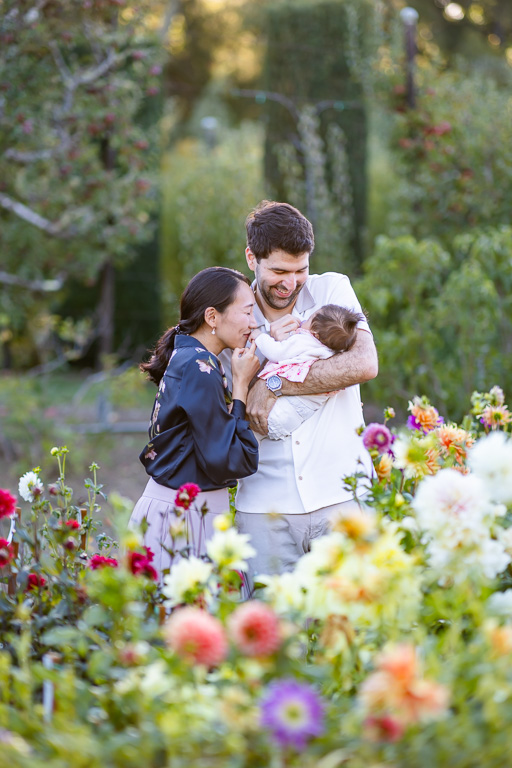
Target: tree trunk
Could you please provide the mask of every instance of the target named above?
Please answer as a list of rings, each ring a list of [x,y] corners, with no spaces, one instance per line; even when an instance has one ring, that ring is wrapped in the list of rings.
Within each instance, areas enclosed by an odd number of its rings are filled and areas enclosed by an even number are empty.
[[[100,280],[100,298],[98,306],[98,357],[97,368],[103,368],[103,362],[104,356],[113,354],[115,292],[115,270],[112,261],[107,261],[102,270]]]

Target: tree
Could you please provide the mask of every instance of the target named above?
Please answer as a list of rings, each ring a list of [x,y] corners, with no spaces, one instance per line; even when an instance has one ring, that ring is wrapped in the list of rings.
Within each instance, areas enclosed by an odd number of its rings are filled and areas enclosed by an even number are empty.
[[[162,54],[154,15],[156,3],[147,0],[1,0],[0,9],[0,243],[3,271],[0,275],[1,321],[8,324],[11,335],[21,332],[30,304],[35,312],[48,307],[48,289],[58,288],[72,278],[92,285],[101,277],[103,300],[97,329],[102,339],[102,351],[108,351],[112,338],[112,284],[114,267],[128,263],[137,245],[153,237],[148,217],[156,202],[152,174],[158,154],[157,125],[144,126],[134,118],[148,100],[159,95]]]

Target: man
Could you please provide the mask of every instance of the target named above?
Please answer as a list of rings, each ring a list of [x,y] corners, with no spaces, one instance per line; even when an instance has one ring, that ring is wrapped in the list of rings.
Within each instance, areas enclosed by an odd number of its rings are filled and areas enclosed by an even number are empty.
[[[267,419],[276,398],[282,395],[307,395],[340,390],[286,439],[280,440],[265,439],[260,442],[259,468],[255,475],[240,481],[236,499],[236,525],[240,532],[249,533],[258,555],[249,562],[251,581],[259,573],[278,573],[292,569],[299,557],[309,550],[312,539],[328,532],[331,517],[353,501],[352,493],[344,488],[343,477],[361,471],[372,474],[371,459],[355,430],[364,423],[358,384],[376,377],[378,368],[377,355],[371,332],[365,320],[358,323],[357,340],[351,350],[314,363],[303,383],[295,383],[273,377],[267,382],[258,379],[250,390],[247,406],[247,414],[253,429],[263,435],[268,433]],[[339,304],[360,313],[361,308],[347,276],[331,272],[309,276],[309,260],[314,248],[314,237],[311,224],[296,208],[284,203],[264,201],[247,217],[247,264],[256,276],[253,285],[257,304],[254,314],[260,330],[269,333],[279,341],[285,338],[323,304]],[[357,495],[365,493],[363,486]]]

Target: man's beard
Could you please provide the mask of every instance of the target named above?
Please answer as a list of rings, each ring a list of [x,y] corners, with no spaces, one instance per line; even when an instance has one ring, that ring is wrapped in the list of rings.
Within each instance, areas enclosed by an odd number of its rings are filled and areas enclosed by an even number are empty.
[[[262,288],[264,287],[257,285],[260,293],[267,305],[273,309],[279,310],[287,308],[294,303],[303,286],[303,284],[297,286],[293,292],[287,297],[279,297],[275,292],[275,286]]]

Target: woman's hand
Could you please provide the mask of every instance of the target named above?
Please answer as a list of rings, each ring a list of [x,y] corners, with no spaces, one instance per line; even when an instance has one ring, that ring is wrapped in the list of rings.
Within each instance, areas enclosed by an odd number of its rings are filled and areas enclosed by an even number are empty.
[[[291,334],[295,332],[300,325],[300,320],[290,314],[280,318],[270,324],[270,335],[277,341],[282,341],[287,339]]]
[[[231,363],[233,382],[233,390],[232,394],[233,398],[241,400],[245,403],[247,398],[247,394],[249,385],[261,366],[259,359],[255,353],[256,345],[253,340],[249,348],[235,348],[233,352]]]

